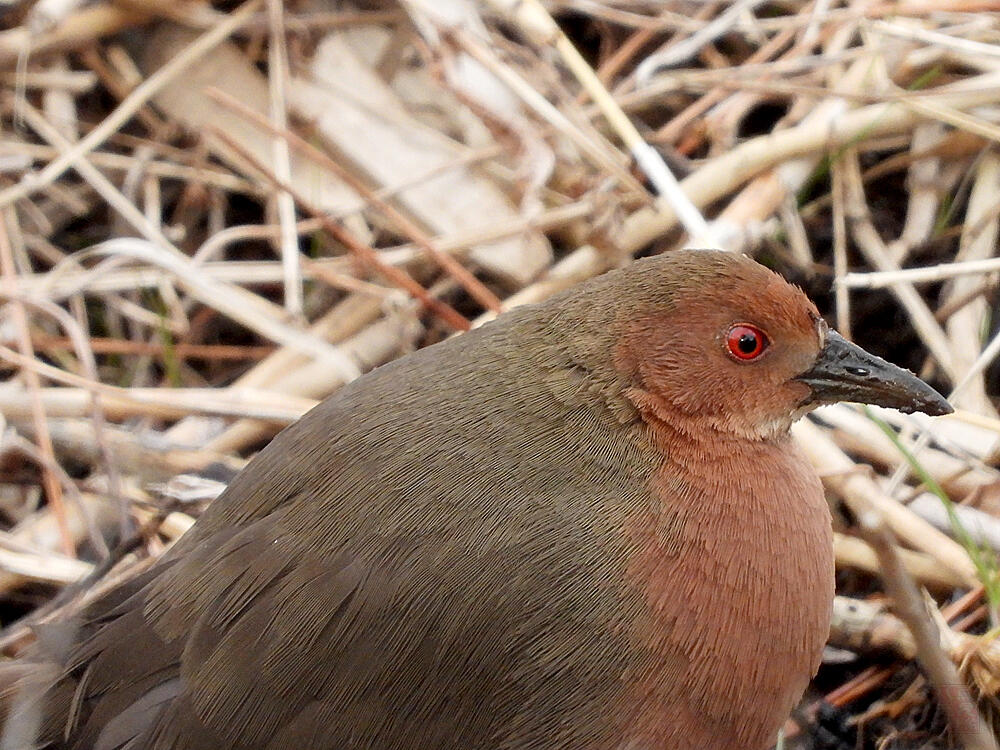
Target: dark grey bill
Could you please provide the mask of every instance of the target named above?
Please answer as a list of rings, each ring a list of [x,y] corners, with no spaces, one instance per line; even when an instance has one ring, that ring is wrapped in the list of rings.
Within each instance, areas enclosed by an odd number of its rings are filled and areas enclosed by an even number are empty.
[[[806,403],[829,403],[848,401],[894,408],[906,413],[918,411],[934,416],[949,414],[954,410],[944,397],[910,372],[886,361],[849,342],[834,331],[827,331],[825,345],[811,368],[796,378],[810,386],[812,392]]]

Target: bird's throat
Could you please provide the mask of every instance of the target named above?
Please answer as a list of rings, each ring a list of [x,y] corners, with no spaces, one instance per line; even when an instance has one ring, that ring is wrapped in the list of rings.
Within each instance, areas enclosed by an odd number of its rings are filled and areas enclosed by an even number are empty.
[[[693,424],[648,425],[663,462],[650,483],[651,506],[635,517],[629,531],[634,545],[628,574],[642,601],[642,615],[635,631],[641,658],[628,678],[634,712],[628,732],[639,747],[686,747],[719,750],[751,750],[768,746],[815,669],[828,632],[833,573],[830,518],[818,478],[788,437],[767,441],[706,439]],[[697,727],[698,737],[675,737],[670,734],[676,726]],[[676,721],[679,714],[687,715],[689,721]]]

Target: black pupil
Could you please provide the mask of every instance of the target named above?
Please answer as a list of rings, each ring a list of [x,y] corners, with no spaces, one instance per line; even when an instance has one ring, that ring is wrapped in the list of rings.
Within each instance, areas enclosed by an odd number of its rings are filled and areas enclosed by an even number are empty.
[[[748,355],[754,353],[758,346],[757,336],[749,331],[741,335],[737,343],[739,350],[744,354]]]

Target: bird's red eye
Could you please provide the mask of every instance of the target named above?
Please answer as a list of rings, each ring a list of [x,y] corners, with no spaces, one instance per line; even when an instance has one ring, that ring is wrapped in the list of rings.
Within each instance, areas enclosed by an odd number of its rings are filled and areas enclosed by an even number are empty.
[[[726,342],[730,354],[740,361],[751,361],[761,356],[769,345],[768,337],[758,327],[745,323],[739,323],[731,326],[728,332]]]

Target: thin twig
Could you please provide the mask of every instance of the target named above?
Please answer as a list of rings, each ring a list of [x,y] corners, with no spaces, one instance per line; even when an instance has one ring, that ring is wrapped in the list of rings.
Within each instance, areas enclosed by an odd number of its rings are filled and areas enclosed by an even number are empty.
[[[55,463],[54,452],[43,406],[39,397],[40,381],[34,369],[25,366],[22,374],[27,384],[38,445],[43,456]],[[66,518],[66,514],[61,485],[57,476],[47,466],[43,466],[42,479],[47,499],[58,522],[63,554],[75,558],[75,548]],[[12,297],[17,297],[16,284],[17,272],[8,233],[7,211],[0,209],[0,269],[5,293]],[[35,362],[27,315],[20,301],[12,301],[10,305],[18,337],[19,355],[26,361]]]
[[[900,559],[893,536],[880,513],[870,506],[857,517],[859,533],[875,551],[879,559],[886,591],[892,597],[894,609],[910,630],[917,650],[917,659],[934,688],[937,698],[948,717],[951,728],[967,750],[998,750],[996,740],[979,714],[955,666],[941,648],[941,636],[936,623],[928,614],[924,600]]]
[[[506,10],[529,34],[541,46],[553,45],[607,119],[612,128],[622,140],[640,168],[650,179],[662,200],[668,201],[688,233],[693,245],[699,247],[716,247],[710,228],[701,213],[684,192],[659,153],[643,139],[639,132],[574,45],[552,18],[539,0],[524,0],[511,4],[506,0],[493,0],[494,4]],[[744,2],[759,2],[762,0],[740,0]]]
[[[302,209],[320,221],[325,230],[357,256],[364,263],[418,300],[429,310],[437,315],[450,326],[459,330],[468,330],[470,325],[468,320],[446,303],[433,297],[405,271],[384,263],[373,249],[360,241],[341,223],[330,219],[289,184],[280,182],[269,169],[226,133],[216,130],[214,134],[235,151],[263,176],[279,188],[288,191]]]
[[[211,98],[245,117],[253,124],[282,139],[298,151],[334,173],[367,201],[379,209],[436,262],[468,291],[470,295],[488,309],[496,311],[501,310],[501,301],[465,268],[448,254],[439,249],[434,240],[413,221],[369,188],[347,169],[300,137],[288,130],[279,130],[236,99],[218,90],[207,92]],[[275,181],[282,179],[275,173]]]
[[[119,104],[117,108],[86,136],[36,174],[26,175],[18,185],[0,191],[0,207],[4,207],[49,185],[65,172],[78,159],[84,156],[102,143],[130,119],[135,112],[186,69],[228,38],[255,13],[263,0],[247,0],[244,4],[230,14],[214,28],[207,32],[150,77]]]
[[[270,27],[269,67],[268,76],[270,96],[270,123],[278,134],[287,130],[287,107],[285,91],[288,73],[287,54],[285,43],[284,4],[281,0],[266,0]],[[294,316],[302,315],[302,281],[300,269],[298,237],[295,228],[295,212],[294,199],[285,191],[278,191],[276,198],[279,224],[281,230],[279,247],[284,271],[284,300],[286,309]],[[291,183],[291,171],[290,156],[287,140],[275,134],[272,141],[274,170],[277,177],[285,183]]]

